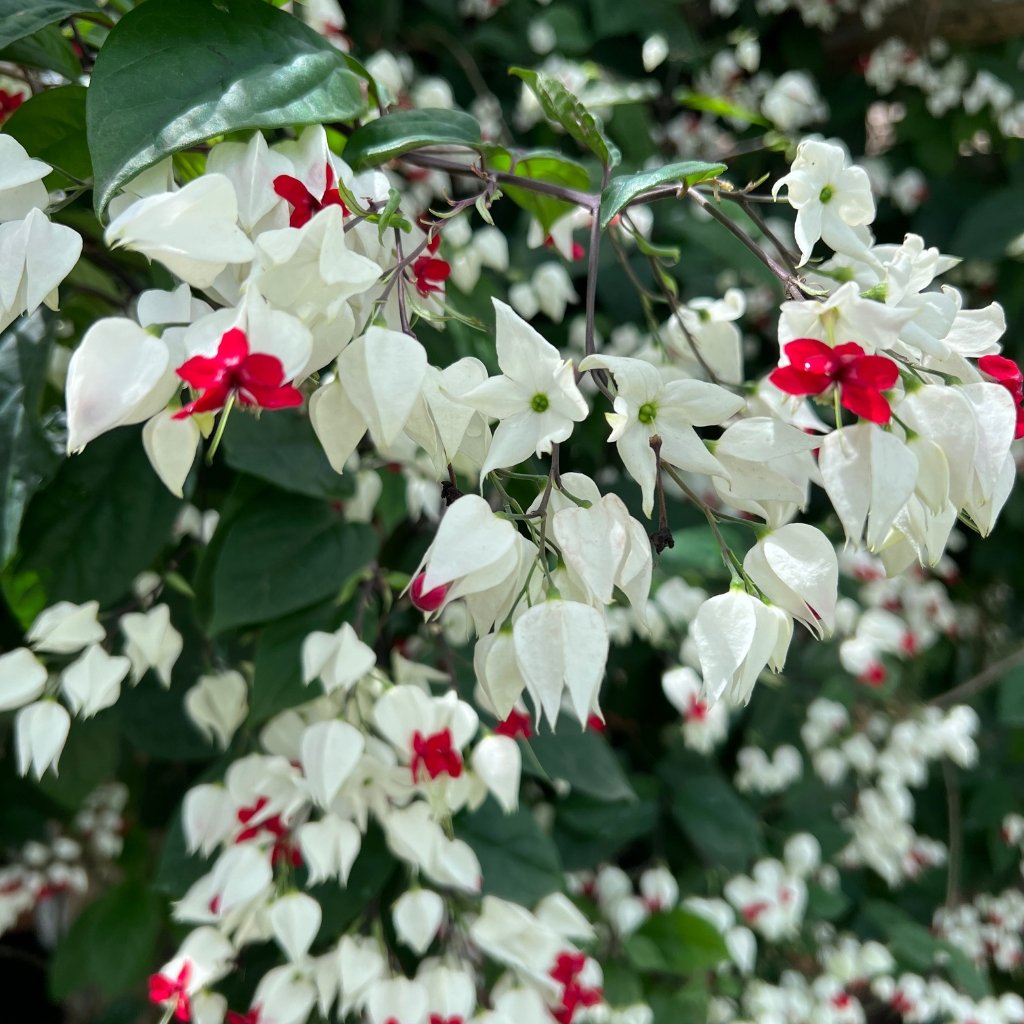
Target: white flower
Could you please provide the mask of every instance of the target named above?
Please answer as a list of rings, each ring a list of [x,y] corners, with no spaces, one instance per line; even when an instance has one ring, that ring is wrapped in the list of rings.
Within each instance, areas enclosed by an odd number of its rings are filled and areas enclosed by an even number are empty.
[[[711,383],[694,380],[667,380],[657,368],[639,359],[608,356],[589,356],[580,365],[581,369],[607,368],[614,376],[617,389],[613,412],[605,414],[612,431],[608,439],[615,442],[620,456],[628,472],[641,485],[644,513],[649,517],[653,510],[657,462],[649,441],[654,434],[661,438],[661,460],[681,470],[727,477],[728,473],[706,447],[693,428],[722,423],[745,407],[745,399]]]
[[[12,710],[34,701],[43,693],[48,676],[45,666],[28,648],[19,648],[0,655],[0,711]]]
[[[205,174],[176,191],[146,197],[132,204],[110,223],[105,233],[105,239],[110,246],[122,245],[162,263],[182,280],[196,288],[208,288],[229,264],[245,264],[253,259],[253,246],[237,226],[238,208],[234,189],[228,178],[219,174]]]
[[[848,166],[845,152],[837,144],[805,139],[799,146],[789,174],[777,181],[772,190],[775,196],[784,184],[787,188],[787,200],[797,212],[795,235],[801,254],[801,265],[807,262],[816,242],[821,239],[834,250],[856,256],[864,256],[867,247],[865,237],[853,229],[871,223],[875,216],[875,207],[867,173],[860,167]]]
[[[491,378],[461,396],[461,401],[500,421],[496,429],[481,472],[482,477],[494,469],[514,466],[535,454],[550,453],[553,444],[565,441],[571,434],[575,423],[584,420],[589,410],[575,383],[575,374],[571,361],[561,359],[559,352],[505,304],[495,299],[497,359],[503,375]]]
[[[37,780],[41,778],[48,768],[52,767],[56,775],[58,761],[70,729],[70,716],[66,709],[54,700],[42,700],[22,708],[16,715],[14,724],[19,774],[26,775],[30,767]]]
[[[4,134],[0,136],[0,222],[22,220],[34,209],[44,210],[48,203],[48,194],[42,180],[52,169],[48,164],[30,157],[24,147],[11,136]]]
[[[191,719],[207,738],[218,743],[221,749],[226,749],[235,731],[244,720],[248,711],[248,687],[243,676],[238,671],[230,670],[218,674],[201,676],[196,685],[190,688],[185,695],[185,709]]]
[[[64,670],[61,677],[62,690],[76,715],[87,718],[116,703],[120,695],[121,684],[131,668],[131,660],[122,656],[111,656],[98,644],[94,644],[78,659]]]
[[[420,889],[405,891],[392,907],[392,918],[398,939],[421,957],[437,934],[444,918],[444,903],[442,897],[432,890]]]
[[[158,605],[144,613],[128,613],[120,618],[120,627],[126,639],[125,654],[131,659],[133,683],[137,683],[148,669],[154,669],[161,684],[166,688],[170,687],[172,669],[183,648],[182,635],[170,624],[170,608],[166,605]]]
[[[291,963],[297,963],[305,958],[320,927],[322,916],[320,905],[316,900],[304,893],[293,892],[280,897],[271,904],[267,912],[274,938]]]
[[[105,632],[97,619],[99,605],[96,600],[77,605],[71,602],[63,601],[49,607],[39,614],[31,626],[26,639],[35,650],[50,653],[68,654],[77,652],[89,645],[100,642],[105,638]]]

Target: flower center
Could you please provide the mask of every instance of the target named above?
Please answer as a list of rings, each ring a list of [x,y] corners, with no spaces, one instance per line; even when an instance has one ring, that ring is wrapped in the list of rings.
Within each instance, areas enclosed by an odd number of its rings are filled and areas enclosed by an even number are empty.
[[[452,737],[449,729],[445,728],[435,733],[425,736],[419,730],[413,733],[412,741],[413,755],[410,767],[414,783],[419,779],[421,768],[432,780],[445,773],[455,779],[461,775],[463,764],[461,756],[452,746]]]
[[[831,185],[825,185],[821,190],[819,194],[819,199],[822,204],[826,204],[831,201],[834,195],[834,191]]]
[[[530,404],[533,411],[537,413],[544,413],[549,407],[549,400],[546,394],[542,393],[536,393],[532,398]]]
[[[647,425],[654,423],[657,413],[657,407],[654,403],[646,402],[640,406],[638,413],[638,419],[640,423]]]

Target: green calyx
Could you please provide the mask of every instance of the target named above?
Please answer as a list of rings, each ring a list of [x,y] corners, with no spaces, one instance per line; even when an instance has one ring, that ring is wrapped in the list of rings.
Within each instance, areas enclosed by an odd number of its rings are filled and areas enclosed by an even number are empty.
[[[536,393],[532,398],[530,404],[532,410],[537,413],[544,413],[549,407],[549,400],[546,394],[542,393]]]
[[[641,424],[648,425],[654,423],[657,413],[657,408],[654,403],[648,402],[641,405],[638,411],[638,419]]]

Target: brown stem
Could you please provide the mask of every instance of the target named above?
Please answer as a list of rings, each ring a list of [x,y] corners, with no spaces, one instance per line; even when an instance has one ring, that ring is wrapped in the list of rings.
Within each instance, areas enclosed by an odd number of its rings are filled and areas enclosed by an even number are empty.
[[[992,664],[961,684],[929,701],[930,706],[944,707],[963,702],[987,689],[1001,680],[1004,674],[1012,668],[1024,663],[1024,645]]]

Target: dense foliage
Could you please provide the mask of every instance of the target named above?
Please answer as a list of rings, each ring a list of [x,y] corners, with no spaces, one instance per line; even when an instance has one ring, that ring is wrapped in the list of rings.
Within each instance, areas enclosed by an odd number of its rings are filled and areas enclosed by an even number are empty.
[[[1024,539],[1024,496],[1014,484],[1024,385],[1014,340],[1024,317],[1024,42],[915,22],[901,0],[633,0],[390,0],[280,4],[256,0],[0,0],[0,969],[16,1012],[37,1021],[291,1024],[332,1020],[385,1024],[1021,1022],[1024,958],[1024,654],[1015,552]]]

